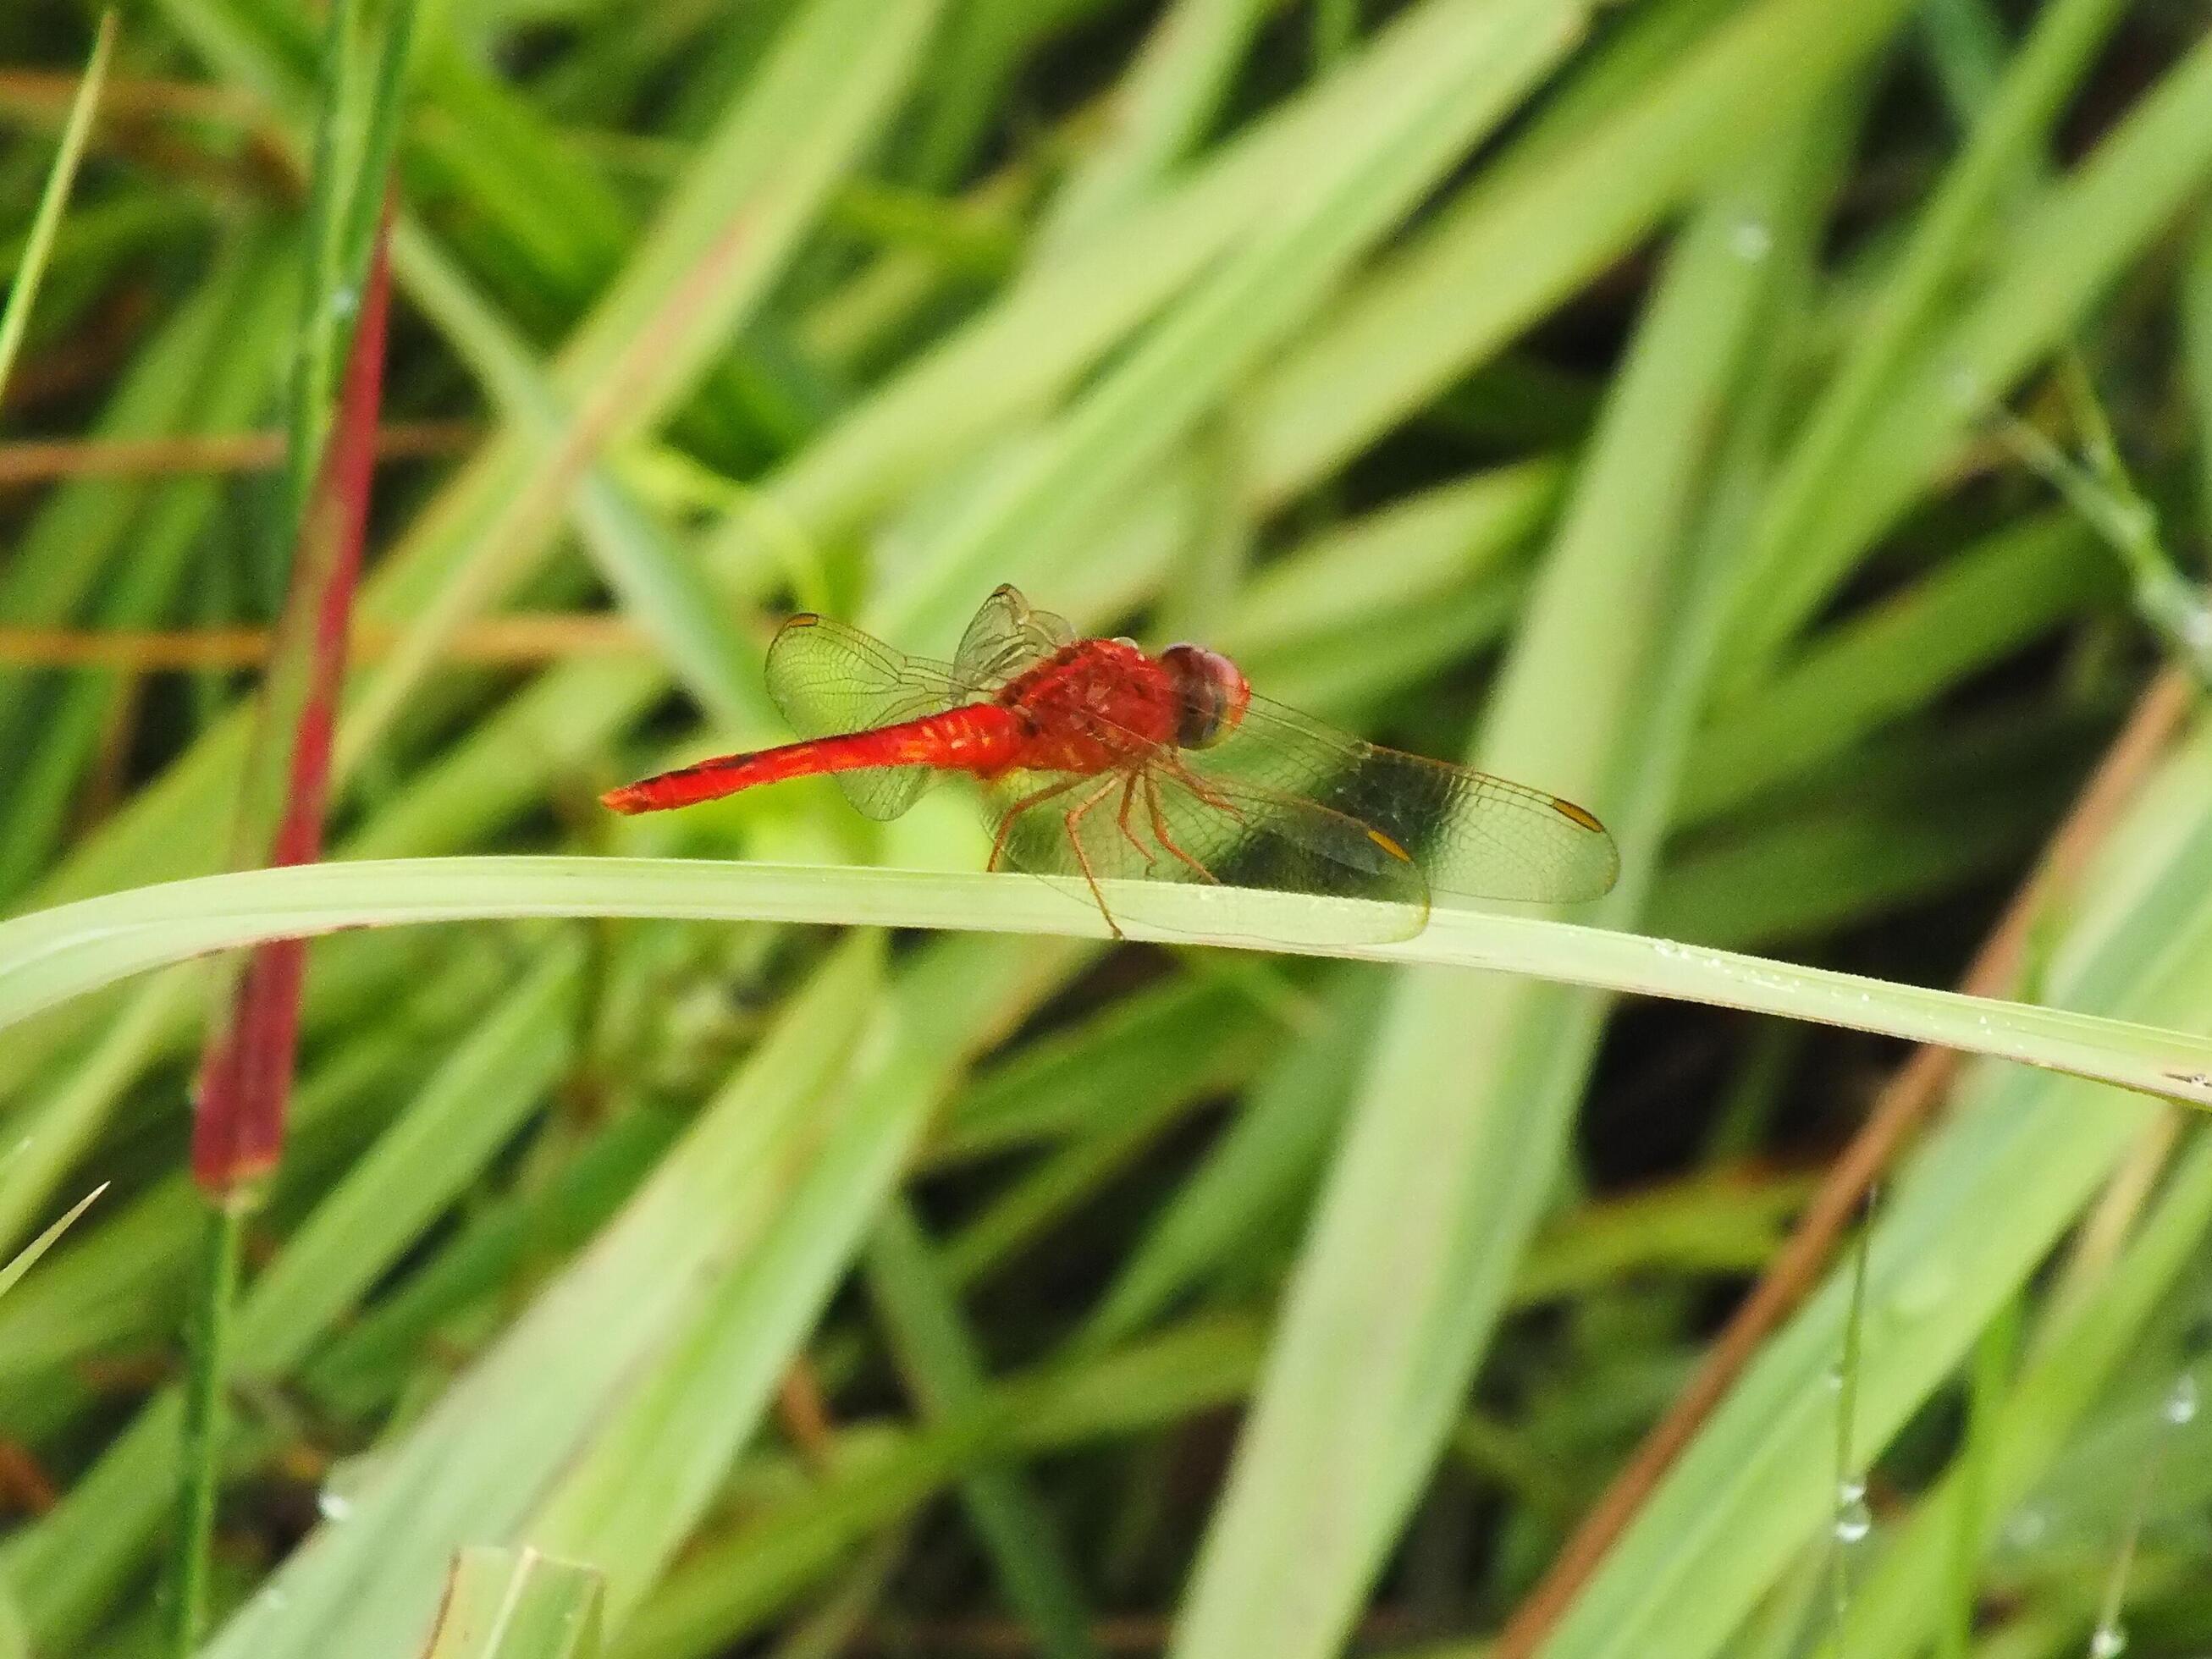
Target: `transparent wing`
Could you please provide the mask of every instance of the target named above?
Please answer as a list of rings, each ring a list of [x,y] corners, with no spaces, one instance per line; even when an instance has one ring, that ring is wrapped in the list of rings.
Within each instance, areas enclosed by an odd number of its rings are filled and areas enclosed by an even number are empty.
[[[860,631],[808,612],[793,616],[776,634],[766,658],[766,681],[771,696],[792,727],[802,738],[836,736],[918,719],[972,699],[973,695],[949,665],[906,655]],[[872,768],[836,775],[836,781],[857,809],[871,817],[887,820],[900,816],[939,775],[923,768]]]
[[[1601,823],[1584,809],[1548,793],[1455,765],[1382,747],[1346,735],[1281,705],[1255,696],[1237,730],[1213,748],[1176,755],[1197,784],[1226,795],[1253,788],[1271,796],[1295,798],[1375,830],[1419,863],[1433,889],[1471,898],[1568,903],[1599,896],[1611,887],[1618,872],[1618,849]]]
[[[1428,908],[1428,884],[1413,860],[1362,822],[1261,786],[1196,779],[1174,750],[1134,745],[1127,768],[1095,775],[1023,771],[994,781],[988,787],[995,830],[994,861],[1046,877],[1115,918],[1139,920],[1177,932],[1212,932],[1204,914],[1158,884],[1224,885],[1389,902],[1393,910],[1331,914],[1319,924],[1325,939],[1385,939],[1408,937],[1422,927]],[[1117,890],[1109,901],[1095,885],[1106,881],[1135,881],[1153,884]],[[1276,942],[1297,942],[1306,935],[1291,928]]]
[[[1011,585],[1001,585],[988,597],[968,626],[955,656],[956,672],[966,684],[992,690],[1049,657],[1077,639],[1072,626],[1057,614],[1032,608],[1020,592]]]

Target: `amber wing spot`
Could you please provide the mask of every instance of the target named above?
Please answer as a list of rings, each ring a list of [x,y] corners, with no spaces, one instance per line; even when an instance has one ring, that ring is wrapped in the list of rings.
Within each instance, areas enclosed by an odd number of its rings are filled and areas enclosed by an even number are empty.
[[[1410,854],[1396,841],[1377,830],[1368,828],[1367,833],[1370,840],[1396,859],[1409,863],[1413,861]]]
[[[791,629],[808,628],[818,625],[823,619],[817,613],[802,612],[791,615],[781,626],[785,629]]]
[[[1551,804],[1559,813],[1585,830],[1604,834],[1604,826],[1597,817],[1586,810],[1569,801],[1554,798]]]

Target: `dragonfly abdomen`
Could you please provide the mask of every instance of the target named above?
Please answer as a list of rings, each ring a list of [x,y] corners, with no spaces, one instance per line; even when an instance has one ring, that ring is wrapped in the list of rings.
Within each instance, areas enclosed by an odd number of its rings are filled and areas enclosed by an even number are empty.
[[[789,779],[879,768],[917,767],[991,775],[1012,763],[1023,739],[1022,726],[1009,710],[994,704],[974,704],[888,726],[713,758],[608,792],[600,799],[616,811],[632,814],[685,806]]]

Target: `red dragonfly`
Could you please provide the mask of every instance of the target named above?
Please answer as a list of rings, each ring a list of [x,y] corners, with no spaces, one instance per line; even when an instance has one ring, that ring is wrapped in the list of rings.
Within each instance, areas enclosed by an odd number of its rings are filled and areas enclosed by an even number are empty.
[[[1119,937],[1118,909],[1190,932],[1188,907],[1146,900],[1146,887],[1120,886],[1109,907],[1103,881],[1226,884],[1388,901],[1401,908],[1360,924],[1370,937],[1408,937],[1425,925],[1431,887],[1474,898],[1560,902],[1597,897],[1613,884],[1619,860],[1612,838],[1594,814],[1565,799],[1469,769],[1374,745],[1256,696],[1229,659],[1196,645],[1176,644],[1153,656],[1124,639],[1086,639],[1006,585],[992,593],[968,629],[951,665],[911,658],[857,630],[807,612],[789,618],[767,654],[768,688],[802,742],[707,760],[607,792],[603,803],[623,814],[677,808],[793,777],[833,774],[858,809],[879,820],[902,815],[934,779],[958,771],[980,780],[990,806],[994,838],[989,862],[1081,884]]]

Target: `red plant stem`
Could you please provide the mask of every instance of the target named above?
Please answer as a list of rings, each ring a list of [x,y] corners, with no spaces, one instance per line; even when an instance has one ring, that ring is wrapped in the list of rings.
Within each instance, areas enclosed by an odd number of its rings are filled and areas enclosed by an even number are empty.
[[[387,216],[376,238],[331,435],[302,516],[293,568],[294,605],[313,605],[307,685],[293,731],[283,807],[268,853],[270,866],[313,862],[320,855],[333,732],[366,528],[380,398],[390,288]],[[281,1152],[295,1052],[306,942],[281,939],[258,947],[234,986],[230,1017],[202,1065],[191,1153],[192,1171],[198,1186],[220,1201],[231,1202],[275,1167]]]

